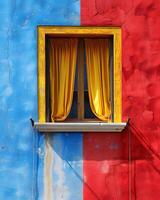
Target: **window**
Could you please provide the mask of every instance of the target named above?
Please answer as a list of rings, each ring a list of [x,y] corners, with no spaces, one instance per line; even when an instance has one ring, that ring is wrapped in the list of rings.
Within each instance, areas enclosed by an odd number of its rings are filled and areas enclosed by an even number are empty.
[[[105,40],[106,38],[109,42],[109,48],[110,82],[111,104],[111,114],[110,121],[114,123],[121,123],[121,29],[117,27],[65,27],[61,26],[57,27],[49,26],[39,26],[38,29],[38,104],[39,122],[41,123],[50,122],[49,107],[50,102],[49,98],[49,82],[47,82],[49,74],[48,54],[49,48],[48,42],[52,38],[70,38],[78,38],[78,52],[77,63],[76,80],[79,80],[75,84],[74,90],[73,101],[70,113],[68,117],[63,122],[71,121],[75,121],[72,119],[78,119],[79,121],[83,121],[91,119],[96,122],[98,120],[95,116],[91,110],[89,105],[88,90],[86,86],[86,54],[84,46],[84,40],[87,38],[92,38]],[[75,116],[75,112],[71,112],[76,108],[78,113]],[[89,110],[86,112],[84,111]]]
[[[112,94],[113,89],[112,87],[113,67],[112,63],[113,53],[113,42],[112,36],[100,37],[59,37],[47,36],[46,39],[46,98],[47,101],[46,106],[46,111],[47,121],[66,121],[64,122],[72,121],[76,122],[77,121],[100,121],[102,120],[108,122],[112,121],[113,117],[113,98]],[[71,74],[74,69],[74,79]],[[67,108],[72,104],[71,109]],[[72,87],[74,87],[74,91],[72,92]],[[72,61],[72,59],[74,63],[74,67]],[[107,90],[109,85],[109,91]],[[73,97],[73,103],[72,100],[72,95]],[[68,83],[69,89],[67,86]],[[66,72],[70,71],[70,73]]]

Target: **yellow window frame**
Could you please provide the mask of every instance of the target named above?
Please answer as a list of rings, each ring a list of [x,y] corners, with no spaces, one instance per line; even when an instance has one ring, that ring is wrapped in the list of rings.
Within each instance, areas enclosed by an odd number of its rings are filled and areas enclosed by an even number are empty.
[[[47,35],[60,36],[75,36],[73,37],[79,36],[77,37],[82,36],[82,37],[87,36],[104,36],[109,35],[113,36],[114,61],[113,64],[114,70],[113,68],[114,74],[113,80],[114,88],[114,109],[113,113],[114,117],[114,123],[121,122],[122,114],[122,50],[121,43],[122,39],[121,32],[121,28],[119,27],[86,27],[64,26],[38,26],[38,121],[41,122],[46,122],[46,76],[45,78],[46,71],[46,67],[45,54],[46,48],[45,39]]]

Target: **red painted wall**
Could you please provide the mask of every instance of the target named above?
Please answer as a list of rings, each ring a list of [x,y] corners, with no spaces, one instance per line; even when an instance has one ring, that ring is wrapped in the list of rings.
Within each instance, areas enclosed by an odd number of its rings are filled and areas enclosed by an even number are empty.
[[[122,27],[123,39],[122,38],[123,54],[122,60],[123,65],[123,121],[130,117],[130,124],[123,134],[111,134],[94,133],[84,134],[84,177],[85,181],[84,190],[84,200],[106,200],[111,199],[122,200],[120,199],[156,200],[160,200],[160,110],[160,0],[81,0],[81,25],[108,26],[118,26]]]

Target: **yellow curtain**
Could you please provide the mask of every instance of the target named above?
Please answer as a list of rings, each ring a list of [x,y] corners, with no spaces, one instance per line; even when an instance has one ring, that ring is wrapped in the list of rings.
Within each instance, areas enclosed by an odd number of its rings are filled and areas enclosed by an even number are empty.
[[[92,112],[100,119],[104,121],[108,121],[110,120],[111,110],[110,100],[110,96],[109,65],[109,47],[108,40],[106,39],[93,39],[89,38],[91,39],[85,39],[86,59],[87,71],[88,87],[89,99]]]
[[[62,121],[66,119],[70,111],[72,103],[74,86],[75,74],[76,65],[77,49],[77,43],[78,43],[76,38],[55,38],[51,39],[50,40],[49,44],[50,48],[49,54],[50,70],[50,79],[51,107],[51,121]]]

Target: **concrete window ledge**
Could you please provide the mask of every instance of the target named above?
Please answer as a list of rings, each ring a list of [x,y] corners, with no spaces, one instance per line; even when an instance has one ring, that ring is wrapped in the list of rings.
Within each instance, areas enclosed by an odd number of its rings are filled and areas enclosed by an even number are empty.
[[[39,122],[34,122],[34,123],[33,127],[39,131],[40,132],[61,132],[122,132],[126,126],[127,124],[126,122],[116,123],[95,122],[53,122],[55,123],[47,122],[43,123]]]

